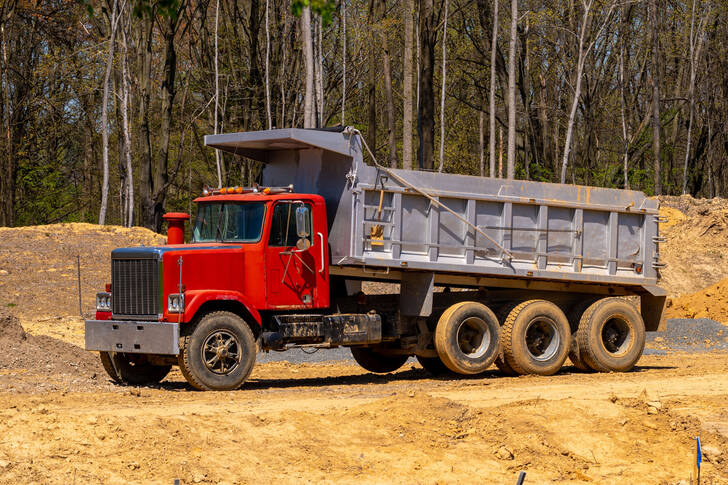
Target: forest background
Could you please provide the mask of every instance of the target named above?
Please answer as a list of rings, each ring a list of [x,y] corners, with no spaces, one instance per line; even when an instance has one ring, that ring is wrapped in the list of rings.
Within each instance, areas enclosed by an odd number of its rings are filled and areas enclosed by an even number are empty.
[[[361,130],[380,162],[406,168],[643,190],[649,194],[689,194],[702,197],[726,196],[728,177],[725,160],[728,149],[728,1],[626,0],[73,0],[0,0],[0,227],[75,221],[144,226],[160,231],[164,211],[191,210],[191,202],[206,186],[251,185],[259,179],[261,167],[253,161],[205,148],[204,134],[277,128],[352,125]]]

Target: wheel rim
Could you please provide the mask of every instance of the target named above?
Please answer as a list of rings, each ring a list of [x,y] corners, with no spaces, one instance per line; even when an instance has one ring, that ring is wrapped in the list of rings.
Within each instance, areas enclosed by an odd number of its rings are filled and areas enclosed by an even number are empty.
[[[227,375],[236,369],[241,361],[241,347],[237,338],[231,332],[224,330],[218,330],[211,333],[205,340],[201,350],[203,363],[210,372],[220,375]]]
[[[537,318],[530,323],[526,331],[526,346],[529,353],[534,360],[542,362],[552,359],[558,352],[560,346],[561,340],[558,330],[555,323],[549,319],[543,318]]]
[[[606,351],[614,355],[622,354],[630,347],[632,339],[632,332],[629,324],[625,319],[615,315],[604,323],[601,333],[602,343]]]
[[[476,317],[471,317],[466,319],[459,325],[457,333],[457,342],[459,350],[468,358],[476,359],[485,355],[490,345],[491,337],[489,328],[485,321]]]

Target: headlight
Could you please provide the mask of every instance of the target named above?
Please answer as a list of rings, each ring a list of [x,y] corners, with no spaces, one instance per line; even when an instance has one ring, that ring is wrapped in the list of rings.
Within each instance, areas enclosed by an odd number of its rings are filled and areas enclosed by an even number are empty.
[[[101,292],[96,294],[96,310],[102,312],[110,312],[112,309],[112,298],[111,293]]]
[[[168,294],[168,313],[183,313],[185,304],[184,299],[184,294]]]

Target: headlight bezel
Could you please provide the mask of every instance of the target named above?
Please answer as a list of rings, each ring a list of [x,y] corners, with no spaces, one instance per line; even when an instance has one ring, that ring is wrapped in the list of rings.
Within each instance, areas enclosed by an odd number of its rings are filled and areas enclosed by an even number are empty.
[[[184,293],[172,293],[168,295],[167,304],[167,312],[171,314],[177,314],[184,313],[185,303],[185,298]]]
[[[96,295],[96,310],[99,312],[112,312],[112,294],[109,292],[98,292]]]

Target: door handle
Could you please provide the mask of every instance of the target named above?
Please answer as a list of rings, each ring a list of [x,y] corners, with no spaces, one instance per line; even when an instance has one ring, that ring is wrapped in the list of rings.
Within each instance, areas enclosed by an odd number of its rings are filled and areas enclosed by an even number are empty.
[[[321,267],[319,271],[321,273],[324,271],[325,267],[324,254],[325,256],[324,245],[324,237],[322,233],[318,231],[317,235],[319,236],[321,244]]]

